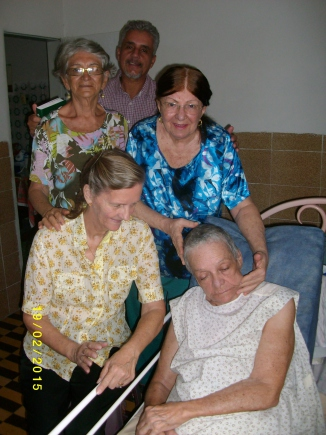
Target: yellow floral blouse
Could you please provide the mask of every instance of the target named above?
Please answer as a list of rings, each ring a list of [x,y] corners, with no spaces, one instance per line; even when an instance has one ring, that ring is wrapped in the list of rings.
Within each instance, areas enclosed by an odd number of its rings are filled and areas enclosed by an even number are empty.
[[[85,341],[107,341],[109,346],[99,351],[95,363],[102,367],[109,355],[110,349],[114,346],[119,346],[127,340],[131,332],[126,322],[124,302],[128,295],[133,281],[135,281],[139,292],[139,299],[142,304],[164,299],[160,277],[157,253],[151,231],[147,224],[135,218],[123,222],[118,231],[108,232],[97,249],[95,259],[93,263],[86,258],[87,242],[83,216],[81,214],[77,219],[67,221],[60,232],[44,229],[36,234],[29,256],[25,278],[25,292],[22,310],[26,313],[32,315],[37,313],[43,316],[48,315],[50,321],[61,333],[78,343]],[[41,337],[34,338],[28,331],[24,340],[24,349],[29,359],[41,358],[41,366],[54,371],[64,379],[69,381],[76,364],[53,350],[43,343]]]

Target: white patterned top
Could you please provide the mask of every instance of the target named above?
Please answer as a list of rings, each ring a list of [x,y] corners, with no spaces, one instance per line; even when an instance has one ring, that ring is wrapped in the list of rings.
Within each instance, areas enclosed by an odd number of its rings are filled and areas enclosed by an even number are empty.
[[[170,302],[174,327],[179,347],[170,367],[179,375],[167,401],[185,401],[206,396],[249,377],[252,371],[263,328],[267,321],[283,308],[292,297],[298,303],[298,293],[286,288],[273,284],[264,282],[247,296],[240,295],[236,300],[222,306],[213,306],[207,301],[203,291],[199,286],[189,290],[180,298]],[[191,419],[175,430],[179,435],[225,435],[246,434],[260,435],[325,434],[325,426],[319,397],[309,362],[309,355],[299,328],[295,321],[295,349],[278,405],[265,411],[243,412]]]

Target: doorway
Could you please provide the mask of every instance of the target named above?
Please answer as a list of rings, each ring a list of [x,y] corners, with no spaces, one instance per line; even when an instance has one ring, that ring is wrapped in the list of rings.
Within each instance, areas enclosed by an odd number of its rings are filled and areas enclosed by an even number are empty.
[[[31,107],[33,103],[41,104],[53,97],[64,95],[63,88],[51,73],[53,67],[55,53],[60,40],[10,33],[4,33],[7,73],[9,106],[10,112],[11,135],[14,160],[14,166],[20,234],[23,258],[23,266],[25,266],[31,244],[37,228],[33,211],[28,201],[29,176],[32,141],[27,125],[27,118],[32,112]]]

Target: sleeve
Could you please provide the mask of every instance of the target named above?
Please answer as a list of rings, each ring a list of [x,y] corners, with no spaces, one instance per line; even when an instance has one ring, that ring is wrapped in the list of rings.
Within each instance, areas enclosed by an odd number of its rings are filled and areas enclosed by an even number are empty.
[[[48,315],[50,311],[50,302],[52,298],[53,288],[49,262],[47,251],[42,240],[43,232],[48,230],[42,230],[37,233],[30,251],[25,276],[24,296],[22,308],[22,311],[28,314],[35,314],[34,308],[41,306],[41,310],[38,311],[39,314]]]
[[[44,127],[48,123],[47,119],[46,121],[36,128],[32,146],[31,165],[30,176],[30,180],[34,182],[49,186],[51,190],[53,184],[51,174],[51,169],[52,147],[49,142],[46,130]]]
[[[139,299],[142,304],[162,300],[164,299],[163,291],[160,274],[158,256],[152,233],[148,225],[144,223],[144,227],[142,237],[142,242],[138,254],[138,266],[136,283],[139,293]]]
[[[225,135],[225,146],[223,158],[223,165],[222,200],[226,206],[230,211],[245,199],[250,196],[250,193],[248,185],[242,166],[239,156],[235,149],[234,149],[231,141],[229,135]]]

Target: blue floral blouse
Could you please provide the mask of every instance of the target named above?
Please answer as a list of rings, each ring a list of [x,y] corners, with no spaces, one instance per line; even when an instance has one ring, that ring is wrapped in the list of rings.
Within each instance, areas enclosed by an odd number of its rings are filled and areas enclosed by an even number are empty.
[[[170,167],[158,146],[156,135],[156,124],[158,117],[154,116],[137,123],[130,132],[126,149],[146,172],[146,179],[142,194],[142,199],[145,204],[161,214],[170,218],[182,218],[203,223],[208,216],[219,216],[222,202],[231,210],[250,195],[247,183],[238,154],[233,148],[229,135],[222,127],[215,123],[208,126],[206,140],[201,145],[200,151],[186,166],[176,169]],[[170,237],[160,230],[152,229],[159,255],[161,274],[168,277],[187,278],[191,275],[182,264],[180,260]],[[185,235],[188,230],[183,230]]]

